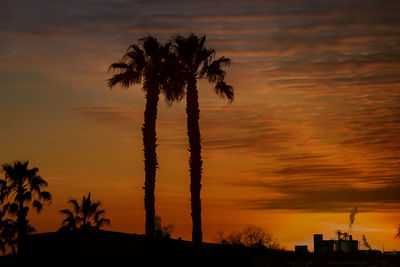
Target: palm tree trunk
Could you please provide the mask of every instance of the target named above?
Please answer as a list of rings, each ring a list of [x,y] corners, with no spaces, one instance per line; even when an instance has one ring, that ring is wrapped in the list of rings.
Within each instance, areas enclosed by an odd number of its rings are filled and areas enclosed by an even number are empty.
[[[144,153],[145,175],[145,187],[144,185],[145,195],[144,203],[145,205],[146,219],[145,228],[146,236],[151,237],[154,235],[155,202],[154,192],[155,188],[155,182],[156,170],[158,165],[156,151],[156,129],[157,109],[159,98],[159,91],[158,86],[153,85],[148,88],[146,96],[146,109],[144,115],[144,123],[142,129],[143,137]]]
[[[201,182],[202,165],[201,154],[201,142],[199,124],[199,106],[198,99],[197,82],[195,78],[192,79],[188,80],[186,97],[187,103],[186,111],[187,113],[187,132],[189,140],[190,152],[190,161],[189,159],[191,182],[190,186],[191,196],[191,214],[193,226],[192,233],[192,241],[196,243],[202,243],[201,211],[201,198],[200,200]]]

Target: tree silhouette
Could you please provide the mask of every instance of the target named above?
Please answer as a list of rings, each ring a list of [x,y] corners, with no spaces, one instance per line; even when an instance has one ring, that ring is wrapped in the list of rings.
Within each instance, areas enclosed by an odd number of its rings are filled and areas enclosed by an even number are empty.
[[[201,141],[199,125],[199,114],[200,114],[198,97],[197,80],[205,77],[214,87],[215,93],[222,98],[227,98],[230,104],[233,101],[234,95],[233,87],[224,82],[225,75],[224,66],[229,66],[231,62],[230,58],[221,57],[215,60],[215,51],[212,49],[208,49],[205,45],[206,36],[198,37],[192,33],[188,37],[177,35],[174,38],[174,51],[179,61],[178,72],[171,77],[172,80],[176,81],[170,89],[173,90],[166,95],[168,100],[172,102],[181,100],[186,92],[187,131],[189,141],[190,161],[189,159],[191,182],[190,186],[191,196],[191,213],[193,226],[192,235],[192,240],[197,243],[202,242],[201,211],[201,201],[200,197],[201,185],[202,164],[201,153]]]
[[[39,213],[43,207],[43,202],[51,203],[52,195],[46,191],[42,191],[43,188],[47,187],[47,182],[38,174],[39,170],[37,167],[28,168],[29,161],[16,161],[11,164],[7,163],[2,165],[2,169],[5,174],[4,180],[1,183],[3,200],[7,200],[6,209],[11,216],[16,216],[16,220],[15,225],[17,237],[17,249],[19,255],[23,254],[23,246],[26,235],[35,231],[35,230],[29,223],[27,217],[29,209],[29,204]]]
[[[101,204],[102,205],[100,201],[92,201],[90,192],[87,197],[83,196],[80,205],[76,199],[72,199],[67,202],[72,205],[72,210],[68,209],[63,209],[59,212],[66,217],[62,222],[62,225],[59,231],[73,231],[78,230],[89,231],[98,230],[103,227],[110,225],[110,220],[105,218],[104,219],[105,210],[101,208]]]
[[[233,231],[226,236],[225,236],[223,232],[217,232],[217,239],[220,243],[224,244],[239,245],[247,247],[259,248],[280,249],[280,245],[278,244],[277,240],[273,238],[271,234],[266,232],[260,227],[250,225],[242,230],[237,230]]]
[[[156,215],[155,216],[155,229],[156,233],[158,230],[159,232],[163,237],[170,238],[172,233],[173,233],[175,226],[174,224],[168,224],[164,226],[162,224],[162,220],[160,216]]]
[[[396,235],[395,236],[396,239],[400,239],[400,226],[399,224]]]
[[[145,227],[146,235],[150,237],[154,235],[155,201],[154,193],[155,185],[156,170],[158,166],[156,151],[156,129],[157,109],[160,91],[172,91],[165,89],[173,86],[172,82],[180,83],[179,81],[170,79],[170,67],[173,67],[171,59],[174,55],[170,53],[171,43],[161,45],[155,37],[149,36],[139,40],[139,45],[134,44],[130,46],[120,62],[111,64],[108,70],[119,70],[121,71],[108,80],[108,86],[111,88],[118,84],[126,88],[132,85],[143,83],[142,89],[146,94],[146,108],[144,114],[144,123],[142,128],[144,149],[145,181],[144,188],[145,192],[144,205],[145,203],[146,220]]]

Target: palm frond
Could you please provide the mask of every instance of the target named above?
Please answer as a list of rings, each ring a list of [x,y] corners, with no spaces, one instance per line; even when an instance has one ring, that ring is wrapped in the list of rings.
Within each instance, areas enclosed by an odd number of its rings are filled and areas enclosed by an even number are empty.
[[[35,175],[30,178],[30,184],[31,190],[39,192],[42,187],[47,187],[48,185],[48,183],[40,176],[39,175]]]
[[[223,69],[224,66],[228,66],[231,64],[231,60],[228,58],[222,57],[218,59],[213,61],[209,64],[206,62],[204,63],[199,75],[202,79],[202,77],[207,77],[210,83],[216,83],[222,81],[225,77],[225,72]]]
[[[43,208],[43,204],[39,201],[38,200],[34,200],[32,204],[32,205],[36,210],[39,214]]]
[[[52,200],[52,196],[50,192],[46,191],[41,191],[39,194],[39,199],[42,200],[49,202],[53,201]]]
[[[31,191],[27,191],[22,195],[22,199],[23,203],[30,202],[32,199],[32,195]]]
[[[5,176],[5,180],[10,182],[12,184],[16,184],[17,180],[21,173],[23,173],[23,167],[24,169],[22,162],[18,161],[16,161],[11,164],[12,163],[6,163],[2,164],[2,171],[3,171]]]
[[[127,88],[131,85],[136,84],[141,82],[141,78],[142,78],[141,74],[135,71],[129,69],[124,72],[115,75],[109,79],[108,80],[108,87],[111,88],[118,84],[119,84],[123,87]]]
[[[119,69],[124,70],[129,68],[129,67],[126,63],[122,62],[116,62],[118,63],[113,63],[109,66],[108,71],[116,71],[114,70]]]
[[[105,218],[102,218],[96,222],[96,228],[100,229],[101,228],[105,226],[110,226],[111,224],[110,220]]]
[[[178,102],[182,100],[185,95],[185,91],[184,89],[186,84],[184,79],[178,78],[176,79],[172,78],[163,84],[163,88],[162,88],[165,98],[166,101],[168,105],[172,105],[173,102]]]
[[[229,103],[233,102],[234,98],[234,91],[233,87],[227,84],[223,81],[221,81],[216,84],[214,89],[215,89],[216,94],[220,96],[222,98],[227,98]]]
[[[206,40],[206,36],[204,35],[200,37],[197,42],[198,44],[198,50],[202,50],[204,47],[205,42]],[[192,35],[194,35],[193,32]]]
[[[58,211],[60,212],[58,213],[62,213],[60,214],[65,215],[69,217],[74,217],[74,215],[72,211],[68,209],[63,209]]]
[[[223,56],[224,57],[221,57],[218,59],[214,61],[217,62],[218,65],[222,67],[229,66],[230,66],[230,65],[232,62],[233,61],[229,58],[227,58]]]
[[[134,44],[130,45],[127,49],[127,52],[132,51],[139,52],[143,52],[141,48],[136,44]],[[140,39],[139,40],[140,42]]]
[[[197,52],[196,60],[195,64],[196,68],[197,69],[202,63],[207,62],[212,60],[215,54],[215,50],[213,49],[203,48],[203,49]]]
[[[105,214],[105,210],[101,209],[103,210],[100,210],[96,211],[94,217],[94,221],[97,221],[100,217],[100,216]]]
[[[77,200],[75,199],[72,199],[68,200],[68,203],[72,205],[73,207],[73,211],[76,215],[80,213],[81,209],[81,208]]]
[[[128,65],[134,70],[140,73],[144,69],[146,65],[145,52],[137,45],[132,45],[127,49],[127,53],[123,56],[122,61],[125,62],[129,62]]]
[[[26,168],[26,177],[30,182],[31,180],[31,179],[37,176],[39,176],[39,178],[41,177],[37,174],[39,171],[40,170],[36,167],[34,167],[30,169]]]
[[[103,210],[98,210],[101,206],[101,202],[99,201],[95,201],[90,204],[88,212],[90,217],[95,216],[97,212],[101,212]]]

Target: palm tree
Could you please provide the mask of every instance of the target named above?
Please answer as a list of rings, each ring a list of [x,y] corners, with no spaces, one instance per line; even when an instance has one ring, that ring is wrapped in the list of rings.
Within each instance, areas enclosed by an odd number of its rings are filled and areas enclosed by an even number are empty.
[[[400,226],[399,224],[396,235],[395,236],[396,239],[400,239]]]
[[[166,87],[169,80],[174,81],[178,81],[169,79],[169,74],[168,62],[171,62],[170,57],[174,56],[170,52],[171,43],[161,45],[155,37],[149,36],[139,40],[139,45],[134,44],[130,46],[120,62],[114,63],[110,65],[109,70],[117,70],[121,71],[108,80],[108,86],[111,88],[118,84],[126,88],[132,85],[143,83],[142,89],[146,94],[146,106],[144,114],[144,123],[142,127],[144,151],[145,179],[144,188],[145,192],[145,196],[144,200],[146,216],[145,229],[146,234],[149,238],[154,235],[155,201],[154,193],[155,185],[156,170],[158,166],[156,151],[156,129],[157,109],[160,92]]]
[[[170,101],[180,100],[186,94],[187,130],[189,141],[190,161],[189,159],[191,182],[190,188],[191,194],[191,213],[193,225],[192,236],[192,240],[196,243],[202,242],[201,213],[201,201],[200,197],[201,185],[202,164],[201,153],[201,141],[199,125],[199,106],[197,84],[197,80],[203,78],[208,79],[208,82],[214,85],[215,93],[222,98],[227,98],[229,103],[233,102],[234,94],[233,87],[224,82],[225,75],[224,66],[229,66],[231,62],[230,58],[221,57],[215,60],[215,50],[206,48],[205,44],[206,36],[198,37],[191,33],[188,37],[177,35],[174,38],[174,50],[179,62],[179,74],[174,75],[182,82],[176,82],[170,93],[166,94]]]
[[[4,180],[2,180],[2,190],[4,200],[8,200],[7,207],[7,211],[13,216],[17,216],[15,225],[17,236],[17,249],[19,255],[23,254],[23,248],[24,240],[26,235],[35,231],[35,230],[29,223],[27,216],[30,202],[32,206],[39,214],[43,208],[43,203],[46,202],[50,204],[53,196],[47,191],[42,191],[43,188],[47,187],[47,182],[38,174],[39,170],[37,167],[28,168],[29,161],[16,161],[10,164],[8,163],[2,165],[2,169],[5,174]]]
[[[87,197],[83,196],[80,205],[76,199],[72,199],[67,202],[72,205],[72,210],[66,209],[59,210],[66,218],[62,222],[62,227],[58,230],[63,231],[73,231],[78,229],[86,231],[98,230],[103,227],[111,225],[109,219],[104,218],[105,213],[105,209],[100,209],[102,205],[100,201],[92,201],[90,192]]]

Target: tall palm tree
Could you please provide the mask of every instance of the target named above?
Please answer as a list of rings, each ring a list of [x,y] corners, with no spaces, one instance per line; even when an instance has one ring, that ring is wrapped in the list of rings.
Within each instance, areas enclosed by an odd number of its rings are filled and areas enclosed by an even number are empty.
[[[2,171],[6,174],[2,183],[4,198],[4,200],[8,199],[7,210],[12,216],[17,216],[15,225],[17,236],[17,249],[20,256],[23,252],[23,246],[26,235],[36,230],[29,224],[27,217],[29,209],[29,203],[39,214],[43,208],[43,203],[51,204],[52,196],[49,192],[41,190],[48,186],[47,182],[38,174],[39,170],[37,167],[28,168],[29,161],[16,161],[12,163],[7,163],[2,165]]]
[[[222,67],[230,65],[231,61],[229,58],[221,57],[215,60],[215,51],[212,49],[208,49],[205,45],[206,36],[198,37],[191,33],[188,37],[177,35],[174,38],[174,50],[179,62],[179,73],[170,79],[177,78],[182,82],[176,82],[172,88],[172,92],[166,95],[170,101],[180,100],[186,94],[187,130],[189,141],[190,161],[189,159],[191,182],[190,188],[191,194],[191,213],[193,226],[192,233],[192,240],[197,243],[202,242],[201,211],[201,201],[200,197],[202,168],[201,149],[201,141],[199,125],[199,117],[200,113],[198,97],[197,80],[205,78],[214,86],[215,93],[222,98],[227,98],[229,103],[233,102],[234,94],[233,87],[225,83],[224,79],[226,74]]]
[[[91,198],[91,193],[88,193],[88,196],[83,196],[80,205],[76,199],[72,199],[67,202],[72,205],[72,210],[66,209],[59,210],[66,218],[62,222],[62,226],[59,230],[73,231],[78,229],[86,231],[98,230],[103,227],[110,225],[110,220],[105,218],[104,219],[105,210],[101,208],[101,204],[102,205],[100,201],[93,201]]]
[[[158,166],[156,151],[156,128],[157,110],[160,92],[164,91],[164,87],[172,86],[171,84],[167,85],[169,80],[169,66],[170,58],[174,56],[170,52],[171,43],[161,45],[155,37],[149,36],[139,40],[139,45],[134,44],[130,46],[120,62],[110,64],[109,70],[117,70],[121,71],[108,80],[108,86],[111,88],[118,84],[126,88],[132,85],[144,83],[142,88],[146,95],[146,106],[144,114],[144,123],[142,127],[144,151],[145,179],[144,188],[145,192],[145,196],[144,200],[146,216],[145,229],[146,235],[150,237],[154,235],[155,201],[154,193],[155,185],[156,170]]]

